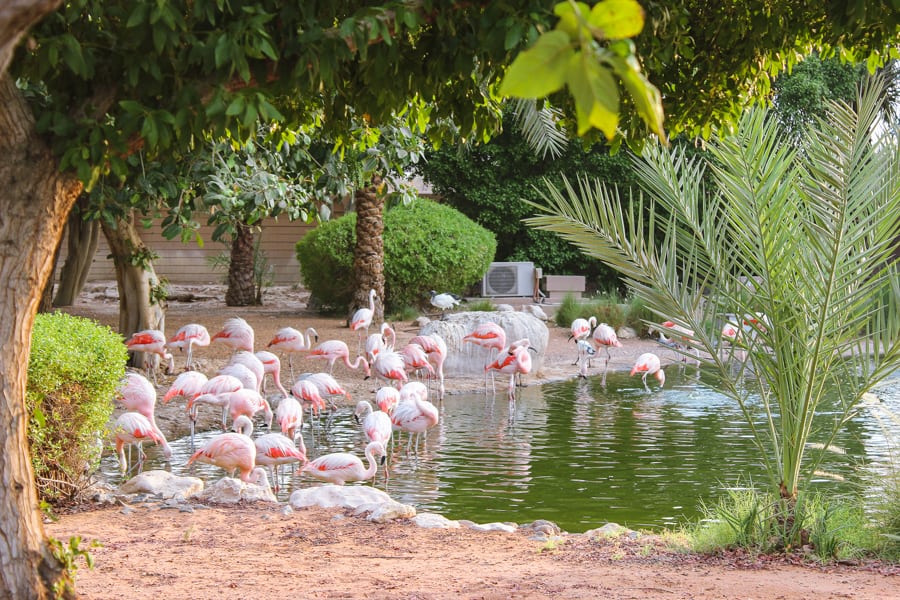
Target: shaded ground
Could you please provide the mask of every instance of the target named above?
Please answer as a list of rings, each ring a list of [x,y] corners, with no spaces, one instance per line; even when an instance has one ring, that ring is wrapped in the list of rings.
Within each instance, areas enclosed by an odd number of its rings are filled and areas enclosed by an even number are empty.
[[[760,560],[739,555],[705,558],[668,552],[656,536],[592,540],[583,535],[566,536],[560,544],[531,539],[527,533],[478,532],[469,529],[425,530],[409,523],[375,524],[337,510],[311,509],[284,511],[282,506],[245,506],[198,509],[193,512],[159,509],[159,504],[146,504],[124,512],[120,507],[74,512],[46,525],[47,534],[62,539],[74,535],[103,544],[92,551],[96,560],[95,570],[79,569],[78,590],[86,598],[122,598],[138,592],[149,597],[215,599],[258,597],[421,599],[652,598],[690,599],[737,598],[781,599],[894,598],[900,596],[897,568],[868,564],[821,567],[793,564],[790,559]],[[213,333],[231,316],[242,316],[254,326],[259,348],[282,326],[317,328],[321,339],[356,340],[339,318],[322,318],[305,310],[305,294],[285,287],[270,291],[265,307],[230,309],[223,306],[220,287],[175,290],[183,299],[192,293],[194,302],[171,302],[167,315],[168,333],[188,322],[201,322]],[[574,346],[566,341],[568,330],[550,325],[550,344],[543,371],[527,378],[528,384],[575,376]],[[115,296],[102,287],[88,291],[70,312],[94,318],[113,327],[118,322]],[[676,357],[652,341],[625,341],[625,347],[615,352],[610,368],[629,369],[636,355],[649,350],[658,351],[666,364]],[[160,425],[171,438],[186,431],[182,406],[160,406]],[[210,374],[223,364],[230,353],[214,346],[198,352],[201,370]],[[357,395],[371,393],[373,384],[337,366],[334,374]],[[448,378],[448,391],[478,389],[482,380]],[[397,342],[404,342],[418,332],[400,323]],[[321,363],[298,362],[300,370],[319,370]]]

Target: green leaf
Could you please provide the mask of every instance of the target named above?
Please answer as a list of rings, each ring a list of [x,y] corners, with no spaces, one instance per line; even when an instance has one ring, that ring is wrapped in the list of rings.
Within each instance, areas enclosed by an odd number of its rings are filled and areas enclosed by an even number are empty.
[[[567,72],[567,83],[575,101],[578,125],[578,134],[583,135],[592,127],[597,127],[609,140],[615,136],[618,124],[619,102],[619,93],[616,82],[610,71],[596,61],[591,53],[579,52],[571,58]]]
[[[126,24],[126,28],[131,28],[143,24],[146,18],[148,5],[143,3],[137,3],[134,10],[130,15]]]
[[[500,95],[528,98],[542,98],[560,89],[565,82],[567,66],[574,52],[567,34],[560,31],[551,31],[541,36],[532,48],[522,52],[517,56],[504,77],[500,87]]]
[[[521,41],[523,30],[521,22],[514,22],[511,27],[507,30],[504,41],[504,49],[509,50],[515,47]]]
[[[652,132],[656,134],[663,141],[667,139],[664,129],[664,114],[659,90],[649,82],[640,70],[635,58],[631,57],[630,59],[623,59],[615,58],[610,61],[616,74],[620,77],[636,108],[640,117],[644,120]]]
[[[634,37],[640,33],[644,25],[644,15],[643,10],[636,0],[603,0],[595,5],[591,10],[588,20],[591,25],[601,30],[604,38],[612,40]]]
[[[572,2],[562,2],[554,6],[554,14],[558,16],[560,20],[556,25],[556,29],[563,31],[573,39],[590,38],[591,36],[584,24],[590,11],[590,6],[582,2],[570,3]]]
[[[228,106],[226,110],[226,115],[232,117],[240,115],[244,112],[245,101],[243,96],[236,96]]]

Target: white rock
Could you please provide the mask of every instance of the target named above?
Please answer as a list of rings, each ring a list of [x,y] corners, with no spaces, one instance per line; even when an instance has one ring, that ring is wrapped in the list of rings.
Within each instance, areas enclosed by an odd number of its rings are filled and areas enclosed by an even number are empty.
[[[454,520],[450,520],[439,514],[435,513],[420,513],[411,520],[417,525],[422,528],[447,529],[453,529],[460,528],[460,523]]]
[[[295,509],[314,506],[325,508],[344,508],[353,509],[357,516],[367,515],[368,520],[381,523],[397,519],[409,519],[416,515],[415,507],[397,502],[386,493],[376,488],[358,485],[348,486],[339,486],[331,484],[297,490],[292,493],[288,503]]]
[[[234,478],[225,477],[207,487],[198,497],[203,501],[227,504],[243,501],[253,502],[257,501],[278,502],[271,489],[254,484],[245,482]]]
[[[413,326],[421,329],[423,327],[428,324],[432,320],[428,317],[424,316],[420,316],[413,320]]]
[[[368,513],[367,520],[378,523],[384,523],[399,519],[413,519],[416,515],[416,510],[413,506],[400,503],[391,499],[386,502],[360,505],[355,511],[355,515],[360,516]]]
[[[501,312],[511,312],[515,311],[514,307],[510,304],[505,303],[501,303],[496,305],[496,311]]]
[[[126,494],[144,493],[164,498],[173,498],[179,495],[183,498],[188,498],[202,492],[204,488],[204,481],[196,477],[178,476],[164,470],[150,470],[139,474],[122,484],[119,488],[120,492]]]
[[[464,526],[477,531],[499,531],[509,533],[514,533],[518,530],[518,526],[514,524],[497,522],[482,524],[475,523],[471,521],[464,520],[460,520],[459,523]]]
[[[599,528],[593,529],[585,532],[583,535],[590,538],[596,538],[600,537],[605,538],[615,538],[628,534],[633,531],[616,523],[609,523]]]
[[[622,340],[633,339],[638,337],[637,331],[632,328],[627,326],[623,326],[618,328],[616,332],[617,337]]]
[[[535,317],[545,322],[549,321],[549,317],[543,309],[539,305],[534,304],[530,305],[522,305],[522,311]]]

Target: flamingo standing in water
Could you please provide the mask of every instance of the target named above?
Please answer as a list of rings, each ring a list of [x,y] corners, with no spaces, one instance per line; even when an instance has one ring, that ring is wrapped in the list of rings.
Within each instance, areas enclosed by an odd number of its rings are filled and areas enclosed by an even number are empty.
[[[152,383],[139,373],[130,372],[126,374],[125,380],[119,389],[118,400],[127,411],[139,413],[145,417],[160,440],[159,442],[163,447],[165,455],[168,459],[171,455],[171,450],[164,435],[157,425],[155,419],[155,407],[157,399],[156,390]]]
[[[314,328],[310,327],[306,329],[305,335],[296,329],[290,327],[286,327],[279,330],[267,345],[267,348],[279,351],[288,356],[290,373],[293,380],[294,374],[292,360],[294,354],[310,350],[312,347],[313,340],[318,342],[318,334]]]
[[[642,373],[642,380],[646,390],[650,392],[647,382],[647,376],[651,375],[657,378],[661,388],[665,382],[665,374],[661,367],[660,359],[655,353],[644,353],[638,357],[630,373],[633,376],[638,373]]]
[[[187,349],[185,365],[185,370],[191,370],[193,365],[192,360],[193,347],[207,347],[211,342],[210,335],[206,327],[202,325],[194,323],[183,325],[167,342],[167,346],[171,348],[177,348],[181,350]]]
[[[508,396],[510,400],[515,400],[515,385],[516,375],[520,374],[524,375],[530,373],[532,368],[532,360],[529,351],[532,349],[526,340],[521,340],[510,346],[508,351],[500,354],[496,360],[485,368],[485,370],[495,370],[502,373],[506,373],[510,374],[510,380],[508,388]]]
[[[651,327],[651,332],[656,331],[659,336],[659,342],[665,345],[672,347],[678,352],[682,354],[681,359],[684,363],[687,359],[685,352],[692,347],[691,342],[694,336],[694,331],[676,323],[670,320],[662,322],[659,327]],[[694,355],[699,365],[699,349],[693,348]],[[664,335],[668,332],[670,337]]]
[[[208,378],[204,373],[197,371],[185,371],[176,378],[163,398],[163,403],[167,403],[173,399],[181,397],[190,400],[200,395],[202,389],[208,382]]]
[[[376,375],[387,382],[392,383],[399,388],[402,384],[409,380],[405,370],[405,363],[402,356],[398,353],[393,351],[384,351],[379,353],[373,365]]]
[[[255,373],[248,367],[242,364],[227,364],[218,371],[217,375],[225,375],[233,377],[239,380],[245,389],[257,390],[259,386],[259,381]]]
[[[375,400],[381,411],[386,413],[391,414],[398,403],[400,399],[400,393],[397,388],[390,386],[385,386],[377,389]]]
[[[346,343],[340,340],[328,340],[315,347],[309,354],[309,358],[327,360],[330,368],[329,373],[333,373],[334,363],[340,358],[348,368],[355,370],[361,367],[365,370],[365,380],[371,376],[371,372],[369,364],[363,356],[359,355],[352,364],[349,358],[349,349]]]
[[[443,365],[447,356],[447,348],[446,343],[440,335],[435,334],[415,336],[410,342],[421,346],[426,353],[429,361],[433,366],[438,382],[438,399],[442,401],[445,391]]]
[[[165,439],[158,434],[156,429],[145,416],[137,412],[125,412],[118,417],[113,428],[116,451],[119,457],[120,471],[124,476],[128,469],[128,462],[125,457],[125,445],[129,445],[129,455],[131,446],[136,446],[138,454],[138,471],[143,463],[145,455],[141,447],[144,441],[153,441],[157,443],[165,443]],[[167,459],[171,457],[171,452],[169,449],[166,455]]]
[[[376,293],[374,289],[370,289],[368,296],[369,298],[369,307],[364,307],[357,310],[353,315],[350,322],[350,327],[351,331],[359,331],[358,346],[358,354],[361,354],[362,348],[363,338],[368,335],[368,331],[373,319],[375,311],[375,299]]]
[[[147,370],[155,384],[157,381],[157,371],[160,360],[166,361],[166,374],[170,374],[174,372],[174,358],[172,354],[168,352],[164,332],[157,330],[148,329],[136,332],[124,343],[130,352],[142,352],[149,355],[147,358]]]
[[[424,349],[419,345],[415,343],[409,343],[398,351],[404,361],[405,370],[413,372],[418,377],[419,371],[425,370],[427,376],[435,377],[435,373],[434,368],[428,360],[428,356]]]
[[[390,416],[386,412],[380,411],[374,411],[371,405],[368,401],[363,400],[358,402],[354,413],[354,417],[358,424],[361,422],[364,433],[369,441],[377,441],[382,443],[386,448],[391,438],[393,428]]]
[[[274,490],[278,492],[278,470],[280,466],[298,462],[307,463],[306,448],[302,444],[302,439],[299,447],[293,440],[277,433],[270,433],[253,438],[253,422],[245,416],[240,416],[233,422],[233,430],[252,439],[256,449],[255,464],[270,468],[272,477]]]
[[[267,476],[264,469],[256,466],[256,446],[250,438],[240,433],[228,432],[219,435],[211,439],[191,456],[187,463],[200,462],[214,465],[223,469],[231,475],[237,470],[242,481],[259,485],[270,490]]]
[[[287,396],[288,392],[283,386],[280,379],[281,362],[277,355],[271,352],[265,351],[257,351],[255,354],[256,358],[260,361],[264,368],[264,374],[270,374],[276,387],[283,396]],[[265,381],[263,379],[262,392],[265,393]]]
[[[382,323],[380,333],[375,334],[371,334],[367,337],[365,345],[365,355],[370,364],[374,362],[379,352],[387,350],[393,350],[396,335],[392,327],[387,323]],[[387,341],[390,337],[390,342]]]
[[[207,400],[206,403],[221,406],[223,410],[222,417],[223,429],[225,423],[227,407],[225,400],[218,397],[223,394],[240,390],[244,387],[242,382],[234,376],[228,375],[218,375],[211,378],[200,388],[200,394],[188,399],[187,410],[190,423],[190,433],[191,447],[193,450],[197,411],[194,407],[194,402],[200,397],[206,395],[210,396],[216,400],[214,401]]]
[[[382,463],[386,454],[384,446],[380,442],[374,441],[368,444],[365,449],[365,454],[368,464],[368,468],[364,468],[361,460],[356,456],[350,453],[333,453],[322,456],[304,465],[300,474],[306,474],[320,480],[338,485],[343,485],[347,482],[368,480],[374,478],[377,468],[377,464],[375,460],[375,455],[380,456]]]
[[[463,343],[472,343],[478,346],[488,349],[488,356],[484,366],[490,365],[495,350],[499,354],[501,350],[506,347],[506,331],[499,325],[492,322],[480,323],[472,332],[463,337]],[[492,388],[494,384],[493,377],[493,373],[491,373],[492,379]],[[485,390],[487,381],[485,376]]]
[[[249,369],[254,375],[257,382],[256,390],[261,392],[265,376],[265,366],[260,359],[255,353],[239,350],[233,354],[229,362],[230,365],[242,365]]]
[[[254,330],[243,318],[235,317],[227,320],[224,324],[222,330],[218,332],[211,337],[211,342],[220,342],[236,351],[243,350],[252,353],[254,352]]]
[[[614,329],[606,323],[600,323],[594,330],[592,334],[592,341],[598,351],[602,346],[606,352],[606,358],[604,372],[605,375],[611,357],[609,347],[622,347],[621,343],[618,339]]]
[[[310,405],[310,416],[312,420],[313,412],[318,413],[326,408],[325,400],[323,399],[315,382],[301,378],[296,381],[291,389],[291,393],[296,400]]]
[[[391,415],[392,426],[396,429],[410,434],[407,447],[407,453],[411,448],[413,434],[415,434],[417,447],[419,437],[423,434],[427,434],[427,430],[436,425],[439,420],[439,411],[432,403],[422,398],[423,389],[427,395],[427,390],[421,384],[413,385],[419,382],[411,382],[400,389],[400,400]]]
[[[275,417],[279,424],[282,434],[294,440],[302,426],[303,418],[303,411],[302,404],[292,395],[288,395],[280,400],[275,413]]]

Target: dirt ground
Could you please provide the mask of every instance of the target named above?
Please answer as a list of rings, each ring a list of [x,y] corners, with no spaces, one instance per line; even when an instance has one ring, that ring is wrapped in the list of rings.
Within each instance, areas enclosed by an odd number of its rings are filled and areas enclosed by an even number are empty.
[[[537,539],[523,528],[518,533],[480,532],[465,527],[448,530],[423,529],[406,521],[378,525],[336,509],[287,510],[284,505],[248,505],[202,508],[189,512],[160,509],[158,502],[130,507],[78,508],[45,525],[48,535],[61,539],[81,535],[83,547],[96,539],[94,570],[78,569],[77,588],[83,598],[110,599],[140,595],[157,598],[226,599],[252,597],[423,599],[654,598],[677,599],[875,599],[900,597],[900,568],[873,563],[847,564],[820,567],[792,558],[754,558],[741,555],[702,557],[670,552],[655,535],[594,540],[585,535],[564,535],[562,542]],[[262,347],[280,327],[316,327],[321,339],[356,340],[340,318],[324,318],[307,310],[305,292],[288,288],[270,289],[262,307],[234,309],[224,307],[222,289],[214,285],[176,288],[167,312],[166,331],[170,334],[189,321],[202,323],[214,334],[229,316],[243,316],[255,329],[257,347]],[[566,341],[569,331],[550,324],[550,342],[542,371],[525,378],[528,385],[575,376],[573,343]],[[90,286],[70,312],[95,319],[116,329],[118,309],[114,283]],[[627,340],[615,354],[609,368],[628,370],[638,354],[660,348],[652,340]],[[186,433],[183,407],[159,405],[158,422],[169,438]],[[230,352],[215,345],[197,352],[200,370],[211,373],[224,363]],[[372,392],[373,384],[336,367],[335,373],[355,396]],[[478,389],[482,379],[447,379],[448,393]],[[398,323],[398,344],[418,333],[410,323]],[[320,369],[304,359],[300,370]],[[674,359],[669,351],[663,351],[663,364]],[[171,377],[159,382],[161,392],[166,390]],[[591,374],[599,373],[598,360]]]

